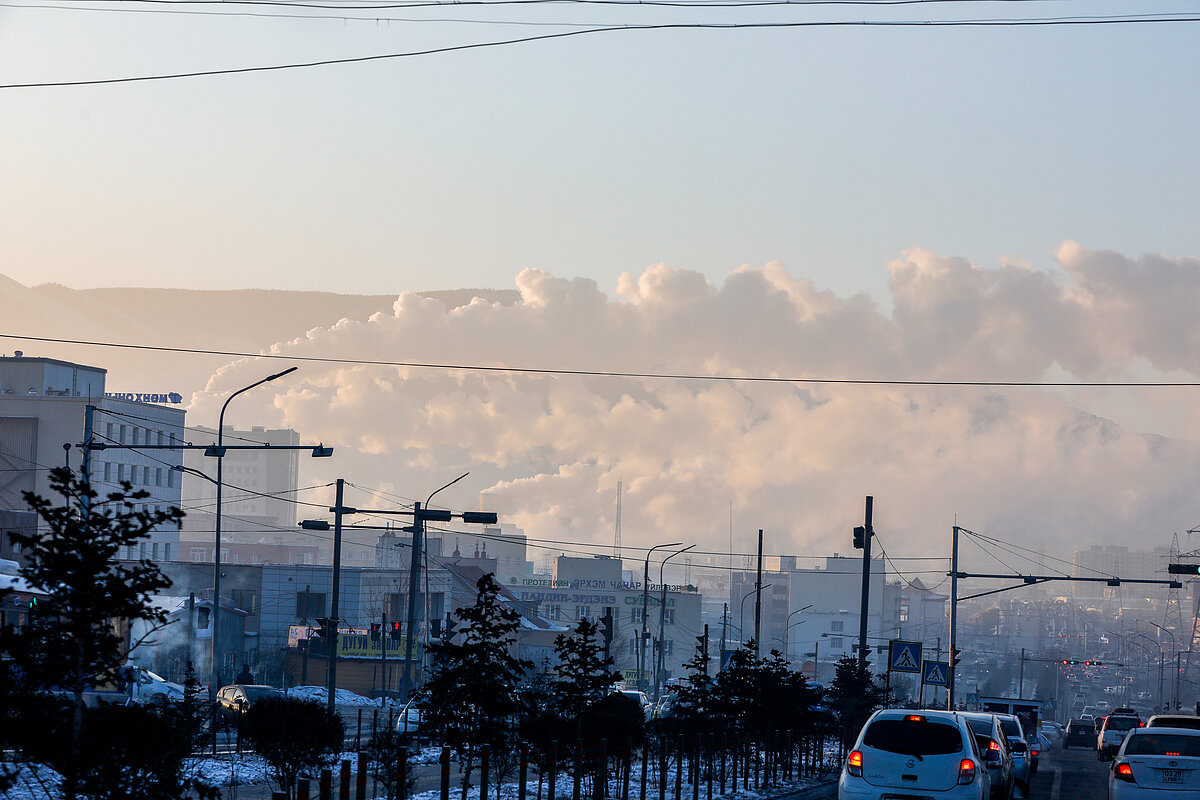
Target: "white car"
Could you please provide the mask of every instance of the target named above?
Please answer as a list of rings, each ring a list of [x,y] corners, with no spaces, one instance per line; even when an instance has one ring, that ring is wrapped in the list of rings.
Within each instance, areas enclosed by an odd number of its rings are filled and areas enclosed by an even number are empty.
[[[1113,762],[1109,775],[1109,800],[1143,800],[1154,797],[1158,800],[1191,799],[1200,796],[1200,730],[1162,727],[1147,727],[1131,729]]]
[[[956,712],[932,710],[913,711],[887,709],[875,712],[863,727],[842,769],[838,785],[838,800],[879,800],[897,797],[926,797],[950,800],[984,800],[990,795],[990,780],[986,762],[965,719]]]

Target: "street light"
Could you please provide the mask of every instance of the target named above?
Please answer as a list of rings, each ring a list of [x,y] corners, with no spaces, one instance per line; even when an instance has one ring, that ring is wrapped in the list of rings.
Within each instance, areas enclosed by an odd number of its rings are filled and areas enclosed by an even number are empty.
[[[785,621],[784,635],[783,639],[785,660],[789,660],[790,656],[788,648],[789,631],[792,626],[790,623],[791,617],[813,607],[812,603],[789,613]],[[803,619],[794,624],[798,625],[803,623]]]
[[[1163,704],[1163,650],[1160,644],[1154,639],[1143,633],[1136,631],[1135,635],[1144,638],[1153,644],[1158,648],[1160,657],[1159,660],[1159,675],[1156,701],[1160,708]]]
[[[697,545],[693,544],[672,553],[663,558],[660,564],[660,583],[662,595],[660,606],[660,611],[658,645],[658,654],[655,673],[655,683],[654,698],[655,702],[659,700],[662,675],[664,669],[665,651],[664,631],[665,619],[665,610],[667,595],[664,573],[665,564],[672,558],[692,549]]]
[[[739,635],[743,637],[743,643],[745,643],[744,636],[744,604],[746,599],[750,596],[763,589],[769,588],[773,585],[769,583],[756,588],[752,588],[745,593],[739,602]]]
[[[663,543],[652,546],[647,552],[644,564],[642,616],[642,626],[640,646],[638,650],[639,660],[639,689],[644,691],[648,688],[646,674],[647,659],[648,621],[647,615],[648,609],[649,565],[651,555],[655,549],[678,546],[681,542],[674,543]]]
[[[220,600],[221,548],[223,461],[227,449],[223,446],[223,422],[227,407],[234,398],[256,387],[294,372],[299,368],[294,366],[283,371],[273,374],[235,391],[223,403],[219,416],[216,445],[205,450],[205,455],[217,458],[215,521],[214,543],[213,604],[211,615],[211,658],[210,701],[215,702],[217,689],[220,685],[218,638],[218,628]]]

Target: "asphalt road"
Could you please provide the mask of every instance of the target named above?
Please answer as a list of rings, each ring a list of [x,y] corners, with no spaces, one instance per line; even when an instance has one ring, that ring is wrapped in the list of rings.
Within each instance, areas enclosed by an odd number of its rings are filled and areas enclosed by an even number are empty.
[[[1033,800],[1103,800],[1107,795],[1108,768],[1111,762],[1098,762],[1095,751],[1073,748],[1067,751],[1057,750],[1042,754],[1038,771],[1031,782],[1029,797]]]

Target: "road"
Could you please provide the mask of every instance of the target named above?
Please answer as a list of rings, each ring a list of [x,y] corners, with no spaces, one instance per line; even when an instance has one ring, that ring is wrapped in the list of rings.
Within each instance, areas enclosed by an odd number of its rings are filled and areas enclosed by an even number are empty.
[[[1033,800],[1103,800],[1107,795],[1107,779],[1110,762],[1098,762],[1095,751],[1073,748],[1067,751],[1057,750],[1042,755],[1038,773],[1033,777],[1029,797]]]

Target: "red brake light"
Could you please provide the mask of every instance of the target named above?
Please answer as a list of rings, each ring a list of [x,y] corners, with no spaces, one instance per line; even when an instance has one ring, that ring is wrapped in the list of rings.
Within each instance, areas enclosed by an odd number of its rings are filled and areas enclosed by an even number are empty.
[[[847,760],[847,771],[850,776],[861,777],[863,773],[863,757],[861,751],[855,750],[850,753]]]
[[[976,775],[976,763],[971,759],[962,759],[960,763],[960,769],[957,783],[960,785],[967,785],[974,782]]]
[[[917,715],[913,714],[905,716],[905,721],[914,722],[925,722],[926,718],[922,715]]]
[[[994,740],[990,740],[988,748],[991,751],[999,751],[1000,749],[998,743]]]
[[[1135,783],[1132,771],[1130,764],[1124,762],[1120,762],[1114,766],[1114,777],[1119,780],[1131,783]]]

